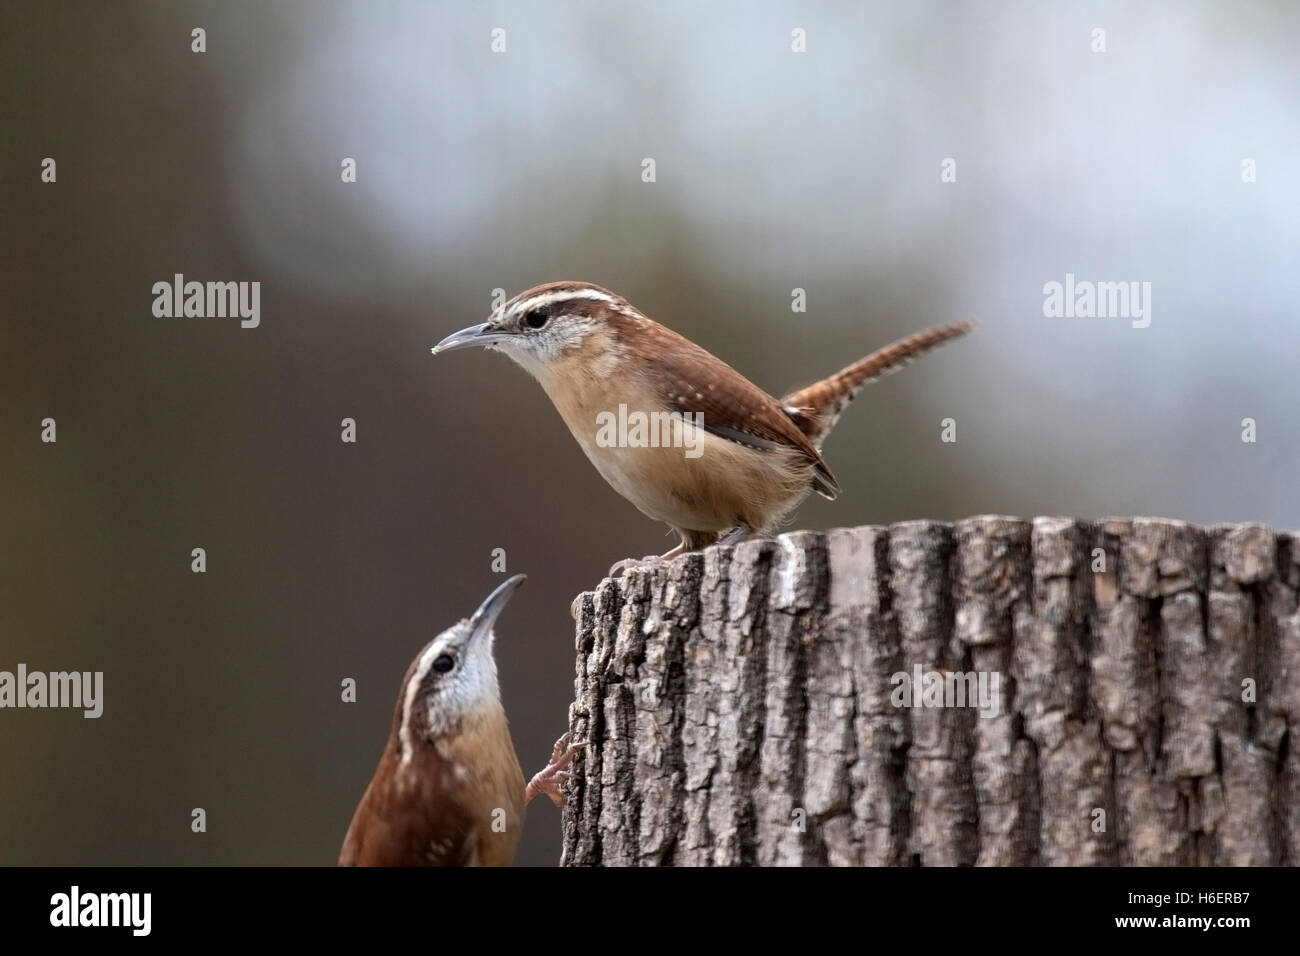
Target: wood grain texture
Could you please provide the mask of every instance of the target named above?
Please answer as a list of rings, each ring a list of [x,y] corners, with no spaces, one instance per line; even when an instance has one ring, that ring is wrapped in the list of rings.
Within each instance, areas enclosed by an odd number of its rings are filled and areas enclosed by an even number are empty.
[[[564,823],[564,865],[1295,865],[1300,856],[1300,536],[1255,525],[1195,526],[1163,519],[1018,519],[985,515],[950,524],[928,521],[789,535],[708,550],[607,581],[575,600],[577,668],[570,729],[587,744],[575,768]],[[896,706],[896,674],[985,674],[997,708]]]

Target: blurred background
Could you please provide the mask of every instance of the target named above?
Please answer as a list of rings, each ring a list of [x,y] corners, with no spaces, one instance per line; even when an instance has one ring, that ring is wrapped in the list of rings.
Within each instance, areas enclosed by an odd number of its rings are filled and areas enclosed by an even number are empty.
[[[503,693],[525,771],[539,769],[564,726],[573,686],[571,600],[621,558],[666,550],[674,541],[604,485],[535,384],[499,354],[428,354],[443,335],[488,316],[493,294],[560,278],[597,281],[703,345],[773,392],[813,380],[897,337],[936,323],[977,318],[977,332],[872,387],[843,419],[825,452],[846,494],[805,504],[793,526],[816,528],[979,514],[1162,515],[1202,523],[1251,520],[1296,529],[1300,426],[1300,59],[1300,6],[1281,3],[683,3],[3,3],[0,28],[3,115],[0,240],[0,669],[104,671],[104,712],[0,710],[0,864],[331,864],[384,744],[403,671],[424,641],[470,612],[497,582],[491,551],[531,577],[498,626]],[[261,281],[261,327],[243,330],[236,319],[154,317],[152,285],[179,272],[198,281]],[[1078,279],[1152,282],[1150,328],[1115,319],[1044,318],[1043,285]],[[542,800],[532,806],[520,863],[550,865],[559,858],[559,813]],[[207,549],[207,574],[190,573],[192,548]],[[39,441],[43,418],[57,419],[57,445]],[[357,444],[340,442],[342,418],[357,420]],[[42,158],[57,159],[57,183],[40,182]],[[957,419],[957,443],[939,442],[944,417]],[[207,810],[207,833],[190,832],[192,808]],[[793,288],[807,290],[807,313],[791,312]],[[1258,442],[1241,442],[1244,417],[1257,420]],[[357,703],[340,702],[345,677],[357,680]],[[356,159],[357,182],[341,182],[343,158]],[[807,53],[791,52],[793,29],[806,30]],[[191,52],[193,28],[206,30],[206,53]],[[940,182],[944,159],[956,160],[957,182]],[[656,182],[642,182],[642,159],[656,160]],[[1243,159],[1255,160],[1258,182],[1242,182]]]

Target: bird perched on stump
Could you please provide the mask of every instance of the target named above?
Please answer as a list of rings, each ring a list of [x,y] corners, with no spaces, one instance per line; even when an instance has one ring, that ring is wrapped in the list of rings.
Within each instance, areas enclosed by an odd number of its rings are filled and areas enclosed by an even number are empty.
[[[564,803],[558,781],[579,748],[567,746],[567,734],[556,743],[550,764],[525,785],[501,702],[493,650],[495,621],[526,577],[517,574],[496,588],[473,615],[432,639],[410,664],[398,696],[390,735],[375,773],[354,814],[338,860],[341,866],[504,866],[512,863],[521,837],[526,804],[539,793],[547,793],[557,805]]]
[[[848,404],[864,385],[927,351],[970,330],[970,322],[945,325],[901,339],[826,378],[777,400],[706,350],[644,315],[619,295],[589,283],[566,281],[541,285],[513,297],[488,321],[453,333],[431,349],[434,354],[478,345],[506,353],[539,382],[589,459],[610,485],[648,516],[675,529],[681,544],[661,557],[738,539],[748,533],[770,533],[812,490],[833,501],[841,489],[821,454],[822,444]],[[638,433],[622,422],[651,423]],[[616,441],[610,441],[613,421],[620,422]]]

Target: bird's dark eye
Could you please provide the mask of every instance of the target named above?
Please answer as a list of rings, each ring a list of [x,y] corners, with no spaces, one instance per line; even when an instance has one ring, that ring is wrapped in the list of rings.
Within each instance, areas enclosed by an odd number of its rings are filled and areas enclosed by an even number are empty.
[[[529,312],[526,318],[526,324],[531,328],[536,329],[540,329],[546,324],[550,317],[549,307],[541,306]]]
[[[434,671],[441,674],[449,673],[455,666],[455,660],[451,655],[445,654],[440,654],[434,661],[432,666]]]

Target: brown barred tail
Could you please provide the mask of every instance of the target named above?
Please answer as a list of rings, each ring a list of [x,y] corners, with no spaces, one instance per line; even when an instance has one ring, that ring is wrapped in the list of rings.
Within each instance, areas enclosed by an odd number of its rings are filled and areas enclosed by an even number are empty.
[[[919,356],[943,343],[966,334],[973,328],[974,322],[960,322],[937,327],[908,336],[882,348],[825,379],[785,396],[781,401],[788,415],[818,450],[844,410],[866,384],[901,368]]]

